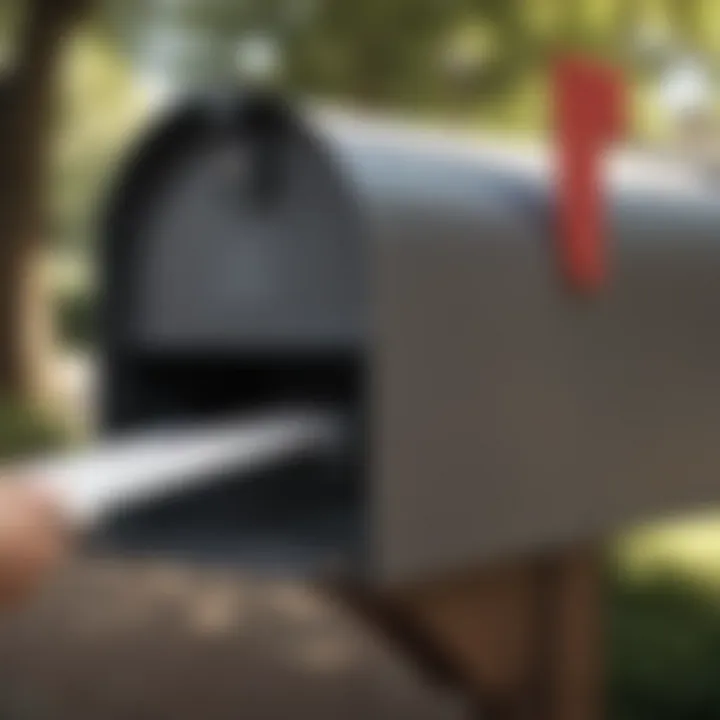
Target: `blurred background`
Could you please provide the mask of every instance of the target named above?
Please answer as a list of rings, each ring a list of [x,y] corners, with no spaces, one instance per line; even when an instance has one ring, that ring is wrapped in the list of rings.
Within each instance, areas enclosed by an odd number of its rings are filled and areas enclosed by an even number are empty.
[[[581,50],[620,63],[626,70],[634,110],[629,142],[659,153],[681,153],[688,163],[711,161],[720,143],[716,112],[720,87],[720,2],[713,0],[283,0],[2,0],[0,7],[0,452],[4,457],[68,442],[81,442],[92,435],[95,259],[101,210],[117,163],[150,119],[176,95],[217,83],[240,83],[239,56],[245,72],[256,63],[287,91],[314,102],[409,117],[413,122],[454,126],[521,144],[549,137],[548,65],[559,52]],[[415,678],[319,598],[298,588],[258,585],[233,575],[194,574],[179,568],[80,567],[25,617],[6,620],[0,644],[0,707],[5,683],[9,717],[91,717],[190,717],[200,695],[216,698],[217,717],[286,717],[275,689],[284,677],[300,717],[460,717],[441,697],[430,702]],[[608,549],[612,718],[619,720],[720,718],[720,512],[666,525],[632,530]],[[161,699],[149,700],[147,680],[155,671]]]

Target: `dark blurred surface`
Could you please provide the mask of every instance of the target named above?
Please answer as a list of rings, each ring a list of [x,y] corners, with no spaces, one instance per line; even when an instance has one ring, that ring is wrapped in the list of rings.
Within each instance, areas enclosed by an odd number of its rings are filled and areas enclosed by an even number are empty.
[[[16,616],[3,618],[0,634],[0,718],[11,720],[132,720],[172,718],[279,720],[289,718],[324,720],[348,719],[447,720],[464,717],[458,700],[424,684],[411,668],[389,653],[381,640],[321,595],[301,585],[256,580],[223,571],[193,569],[148,563],[122,564],[83,560],[73,565],[34,606]]]

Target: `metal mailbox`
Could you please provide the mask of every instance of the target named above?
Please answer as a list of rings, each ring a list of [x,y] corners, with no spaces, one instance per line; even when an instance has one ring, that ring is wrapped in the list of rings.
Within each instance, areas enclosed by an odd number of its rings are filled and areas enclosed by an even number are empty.
[[[138,550],[169,551],[305,573],[335,567],[379,581],[400,581],[609,532],[623,523],[720,499],[720,204],[713,188],[697,175],[659,160],[618,158],[607,182],[611,280],[597,296],[585,298],[568,293],[554,271],[555,193],[551,158],[408,127],[297,110],[273,97],[241,95],[190,101],[175,109],[145,138],[114,191],[104,247],[105,427],[111,433],[174,419],[211,417],[284,402],[329,406],[347,419],[352,435],[342,454],[295,464],[242,483],[220,482],[212,489],[117,518],[105,536],[115,545]]]

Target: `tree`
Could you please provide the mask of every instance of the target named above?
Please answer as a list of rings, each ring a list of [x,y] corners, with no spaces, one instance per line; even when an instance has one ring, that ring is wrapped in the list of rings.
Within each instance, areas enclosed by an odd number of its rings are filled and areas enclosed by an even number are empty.
[[[50,163],[50,143],[59,59],[68,36],[87,8],[89,0],[27,0],[21,7],[18,36],[13,60],[2,81],[0,96],[2,124],[0,139],[0,396],[34,399],[43,389],[48,307],[43,296],[41,259],[47,207],[46,186]]]

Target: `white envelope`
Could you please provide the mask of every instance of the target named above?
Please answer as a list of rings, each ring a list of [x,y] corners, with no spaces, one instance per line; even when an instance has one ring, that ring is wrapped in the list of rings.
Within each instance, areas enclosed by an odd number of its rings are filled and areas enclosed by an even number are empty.
[[[79,451],[24,462],[1,471],[4,476],[22,478],[51,492],[74,523],[82,527],[93,526],[109,513],[130,506],[175,495],[217,481],[218,475],[226,471],[233,471],[233,482],[241,482],[244,474],[300,457],[320,455],[338,449],[343,433],[338,418],[329,413],[290,409],[235,418],[212,424],[151,429],[141,434],[130,435]]]

